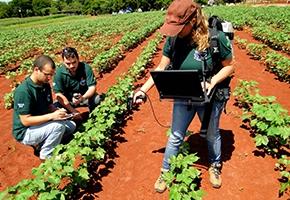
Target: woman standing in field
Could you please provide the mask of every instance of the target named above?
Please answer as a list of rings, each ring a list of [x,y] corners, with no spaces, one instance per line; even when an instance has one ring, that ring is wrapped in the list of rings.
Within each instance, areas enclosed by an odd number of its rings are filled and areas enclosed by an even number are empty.
[[[167,36],[165,44],[163,48],[163,55],[159,64],[155,70],[163,70],[171,63],[174,69],[185,70],[198,70],[202,76],[202,64],[201,55],[205,55],[206,63],[211,66],[213,62],[209,49],[209,32],[207,20],[202,13],[201,8],[196,3],[191,0],[176,0],[172,2],[167,11],[165,22],[160,31]],[[184,139],[188,127],[197,112],[200,117],[204,116],[205,107],[201,105],[198,106],[194,105],[188,106],[184,100],[174,100],[172,123],[171,130],[171,134],[168,140],[162,165],[161,172],[154,186],[157,192],[162,192],[166,190],[166,185],[161,174],[170,170],[169,158],[177,154],[180,146]],[[221,168],[222,164],[221,159],[221,138],[219,130],[219,122],[220,116],[226,102],[215,99],[211,102],[212,106],[210,113],[210,119],[207,131],[207,138],[209,157],[209,168],[210,182],[215,189],[221,187]],[[221,31],[218,38],[220,46],[220,56],[222,67],[211,79],[205,86],[208,92],[221,83],[234,72],[234,68],[232,64],[232,54],[230,42]],[[142,103],[142,98],[154,84],[152,77],[150,77],[139,90],[134,94],[134,103]]]

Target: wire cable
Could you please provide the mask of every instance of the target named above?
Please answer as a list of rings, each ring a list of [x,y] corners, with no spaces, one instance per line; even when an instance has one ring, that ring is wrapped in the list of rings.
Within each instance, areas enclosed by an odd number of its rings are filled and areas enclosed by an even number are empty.
[[[150,98],[144,91],[140,90],[146,97],[148,99],[153,115],[155,120],[158,124],[160,126],[165,128],[169,128],[172,126],[167,126],[163,124],[157,119],[153,106],[152,102]],[[145,101],[144,99],[143,101]]]

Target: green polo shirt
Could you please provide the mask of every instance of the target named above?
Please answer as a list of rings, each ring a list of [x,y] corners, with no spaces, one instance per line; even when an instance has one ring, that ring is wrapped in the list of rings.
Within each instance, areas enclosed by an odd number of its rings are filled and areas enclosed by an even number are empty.
[[[56,73],[53,80],[53,89],[55,93],[62,93],[68,100],[72,100],[73,93],[80,93],[83,95],[88,89],[88,87],[96,85],[96,80],[93,71],[89,65],[85,63],[79,61],[79,65],[75,76],[72,76],[64,64],[57,68]]]
[[[195,45],[191,45],[188,39],[182,38],[178,38],[177,36],[175,43],[175,48],[173,61],[173,65],[175,69],[186,70],[197,70],[201,71],[202,69],[202,63],[203,61],[201,60],[200,53],[196,50],[196,46]],[[231,42],[230,44],[230,42],[223,32],[219,32],[219,38],[218,36],[220,46],[220,50],[221,60],[224,60],[232,58]],[[173,47],[172,49],[173,41],[172,43],[173,38],[171,37],[167,37],[166,42],[163,49],[163,55],[171,59],[172,61]],[[212,58],[209,52],[209,49],[206,50],[207,53],[206,58],[207,66],[212,66]]]
[[[49,107],[52,103],[52,97],[51,88],[48,83],[41,86],[36,84],[32,81],[30,77],[28,77],[17,87],[14,93],[14,98],[13,129],[13,135],[18,141],[22,141],[24,137],[26,131],[28,127],[23,125],[20,120],[19,115],[25,115],[29,114],[33,116],[43,115],[49,113]]]

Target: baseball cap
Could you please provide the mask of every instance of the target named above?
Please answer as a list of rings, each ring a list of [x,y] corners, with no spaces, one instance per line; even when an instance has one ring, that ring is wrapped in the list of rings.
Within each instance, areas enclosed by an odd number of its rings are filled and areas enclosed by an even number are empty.
[[[197,4],[191,0],[174,0],[170,5],[167,10],[167,12],[164,23],[160,30],[161,33],[168,36],[176,36],[183,28],[189,21],[192,21],[194,24],[196,20],[197,8]]]

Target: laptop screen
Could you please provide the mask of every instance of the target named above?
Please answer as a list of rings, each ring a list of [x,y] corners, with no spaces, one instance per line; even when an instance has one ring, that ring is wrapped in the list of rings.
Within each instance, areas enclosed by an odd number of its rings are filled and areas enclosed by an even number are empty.
[[[152,71],[150,72],[160,96],[160,99],[187,99],[198,102],[208,101],[208,97],[204,93],[201,84],[198,71],[196,70],[164,70],[162,71]]]

